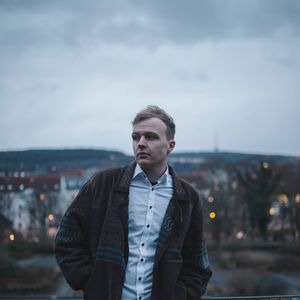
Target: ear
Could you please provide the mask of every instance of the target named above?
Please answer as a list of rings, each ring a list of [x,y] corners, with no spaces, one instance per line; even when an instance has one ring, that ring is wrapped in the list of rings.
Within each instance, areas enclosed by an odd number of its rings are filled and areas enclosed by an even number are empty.
[[[168,154],[170,154],[173,150],[175,148],[175,144],[176,144],[175,140],[170,140],[169,143],[169,147],[167,151]]]

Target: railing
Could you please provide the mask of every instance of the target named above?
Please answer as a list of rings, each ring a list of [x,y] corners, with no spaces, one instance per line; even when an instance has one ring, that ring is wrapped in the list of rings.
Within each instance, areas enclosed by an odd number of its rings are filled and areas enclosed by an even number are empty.
[[[246,296],[224,297],[212,297],[206,296],[201,299],[204,300],[300,300],[300,295],[277,295],[275,296]],[[0,296],[0,300],[82,300],[82,297],[67,297],[45,296]]]
[[[236,300],[240,299],[245,300],[300,300],[300,295],[282,295],[280,296],[245,296],[227,297],[204,297],[201,299],[210,300]]]

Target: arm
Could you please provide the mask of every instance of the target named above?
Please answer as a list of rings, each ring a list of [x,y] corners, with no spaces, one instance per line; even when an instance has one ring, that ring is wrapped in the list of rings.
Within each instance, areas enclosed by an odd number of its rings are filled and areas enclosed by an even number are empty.
[[[186,295],[186,299],[191,300],[199,300],[204,293],[205,293],[208,282],[212,274],[209,264],[205,242],[203,238],[203,219],[202,204],[197,193],[195,206],[191,215],[190,225],[184,242],[182,251],[183,265],[181,272],[178,279],[178,286],[185,286]]]
[[[64,275],[66,280],[73,289],[78,290],[83,288],[89,277],[93,267],[93,263],[90,251],[88,236],[89,218],[89,208],[88,206],[92,199],[92,192],[91,183],[90,181],[84,185],[71,205],[66,212],[61,221],[55,240],[55,245],[54,249],[57,262],[61,269]]]

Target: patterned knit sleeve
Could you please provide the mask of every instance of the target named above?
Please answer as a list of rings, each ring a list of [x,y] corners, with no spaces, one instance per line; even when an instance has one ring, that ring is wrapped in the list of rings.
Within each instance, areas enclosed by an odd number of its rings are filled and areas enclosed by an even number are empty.
[[[72,288],[76,290],[83,289],[89,278],[93,265],[91,256],[88,236],[89,216],[90,211],[89,207],[92,200],[93,195],[90,181],[84,185],[71,205],[67,210],[61,221],[55,240],[55,245],[54,247],[56,260],[61,269],[66,280]]]

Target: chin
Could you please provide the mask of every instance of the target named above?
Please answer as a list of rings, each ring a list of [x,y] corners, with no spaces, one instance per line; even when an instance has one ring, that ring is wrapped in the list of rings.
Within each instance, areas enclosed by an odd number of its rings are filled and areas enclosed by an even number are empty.
[[[151,165],[151,161],[150,161],[147,159],[136,159],[136,162],[141,166],[147,166]]]

